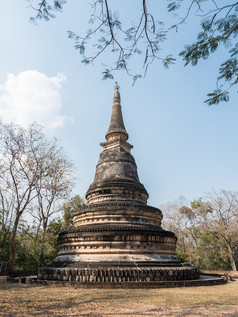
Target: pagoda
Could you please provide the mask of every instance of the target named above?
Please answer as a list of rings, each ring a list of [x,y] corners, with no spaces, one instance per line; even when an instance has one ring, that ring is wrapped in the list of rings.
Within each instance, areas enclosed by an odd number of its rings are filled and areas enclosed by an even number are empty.
[[[135,160],[131,153],[132,146],[128,141],[129,137],[124,124],[119,90],[117,86],[114,93],[110,125],[105,137],[106,141],[101,143],[102,149],[98,162],[94,179],[86,194],[87,205],[74,212],[74,229],[66,232],[61,232],[58,239],[59,249],[58,255],[51,266],[40,268],[38,272],[38,278],[44,280],[67,281],[85,284],[109,283],[114,284],[127,283],[152,283],[160,281],[166,281],[191,280],[199,278],[198,268],[182,266],[180,258],[176,254],[176,243],[177,239],[174,233],[161,228],[161,223],[163,216],[160,209],[146,205],[149,196],[145,188],[139,179]]]

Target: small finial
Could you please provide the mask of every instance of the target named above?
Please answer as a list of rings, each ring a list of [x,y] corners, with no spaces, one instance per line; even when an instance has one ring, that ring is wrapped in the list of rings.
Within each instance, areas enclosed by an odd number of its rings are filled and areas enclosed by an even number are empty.
[[[115,89],[113,99],[113,103],[116,103],[114,102],[118,103],[119,102],[120,104],[120,96],[119,89],[120,87],[116,81],[115,85]]]
[[[117,83],[119,82],[115,82],[115,84],[114,88],[119,90],[120,88],[119,84]]]

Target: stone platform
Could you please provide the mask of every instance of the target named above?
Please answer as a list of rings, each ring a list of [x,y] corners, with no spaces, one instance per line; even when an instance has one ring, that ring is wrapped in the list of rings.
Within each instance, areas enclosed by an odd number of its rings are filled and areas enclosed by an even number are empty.
[[[118,267],[104,268],[100,267],[94,268],[72,268],[68,267],[64,268],[50,267],[44,267],[39,269],[38,274],[38,278],[43,280],[64,281],[83,283],[102,283],[106,282],[112,283],[143,282],[167,281],[184,280],[190,280],[199,278],[199,272],[197,268],[191,267],[142,267],[138,268],[128,267]]]
[[[97,281],[86,282],[86,277],[84,282],[70,280],[64,279],[66,280],[37,279],[35,283],[40,284],[47,285],[66,286],[70,287],[87,288],[108,288],[106,289],[121,288],[137,289],[146,288],[164,288],[185,287],[206,286],[210,286],[226,284],[227,280],[220,276],[214,275],[200,275],[200,277],[193,279],[183,280],[185,279],[179,280],[150,280],[152,281],[145,280],[135,281],[137,280],[131,281],[127,281],[122,279],[122,281],[115,282],[106,281],[105,277]],[[168,277],[171,278],[171,276],[164,274],[164,278]],[[147,273],[145,269],[145,273]]]
[[[106,141],[101,143],[102,149],[96,168],[95,176],[86,194],[87,204],[73,211],[74,228],[69,231],[61,232],[58,240],[59,252],[51,266],[39,268],[38,279],[45,281],[52,281],[64,283],[74,283],[87,286],[92,285],[100,287],[100,285],[109,285],[114,288],[128,285],[160,285],[182,283],[186,281],[199,280],[199,270],[194,267],[183,267],[180,259],[176,253],[176,246],[177,238],[175,234],[162,228],[163,215],[161,210],[147,204],[149,195],[144,186],[139,179],[136,162],[131,152],[133,146],[127,142],[129,136],[125,128],[122,113],[118,88],[117,87],[114,94],[110,125],[105,137]]]

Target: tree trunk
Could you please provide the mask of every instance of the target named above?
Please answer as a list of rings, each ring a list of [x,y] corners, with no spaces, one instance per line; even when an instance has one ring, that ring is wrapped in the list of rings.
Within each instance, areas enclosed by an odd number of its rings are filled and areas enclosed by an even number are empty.
[[[45,242],[46,228],[47,230],[48,219],[43,219],[42,234],[42,238],[43,242]]]
[[[42,266],[46,264],[44,262],[45,260],[45,239],[47,226],[48,222],[48,218],[44,218],[44,216],[42,222],[42,226],[41,243],[39,259],[39,263],[41,267]]]
[[[20,215],[18,214],[15,219],[13,229],[11,233],[10,244],[10,252],[9,267],[9,271],[10,273],[14,271],[15,261],[16,250],[15,246],[15,242],[17,230],[18,224],[20,217]]]
[[[230,245],[230,243],[226,244],[228,245],[228,250],[231,263],[232,269],[233,271],[237,271],[237,267],[236,264],[234,257],[234,253],[233,255],[232,249]]]

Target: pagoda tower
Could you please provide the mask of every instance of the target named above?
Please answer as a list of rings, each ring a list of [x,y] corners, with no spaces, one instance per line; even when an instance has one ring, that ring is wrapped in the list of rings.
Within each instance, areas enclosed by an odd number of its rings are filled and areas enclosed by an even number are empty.
[[[51,267],[39,268],[38,278],[48,280],[72,281],[82,283],[127,283],[136,282],[151,283],[157,281],[191,280],[199,277],[198,269],[193,267],[183,267],[179,258],[176,254],[176,243],[177,239],[174,233],[161,228],[161,223],[163,216],[160,209],[146,205],[149,196],[144,186],[140,182],[137,171],[137,166],[131,152],[132,146],[128,141],[129,136],[125,128],[122,113],[120,95],[117,87],[114,93],[110,125],[105,137],[106,141],[101,143],[102,149],[98,162],[94,179],[86,194],[87,205],[76,211],[73,218],[75,229],[59,234],[59,253]]]

